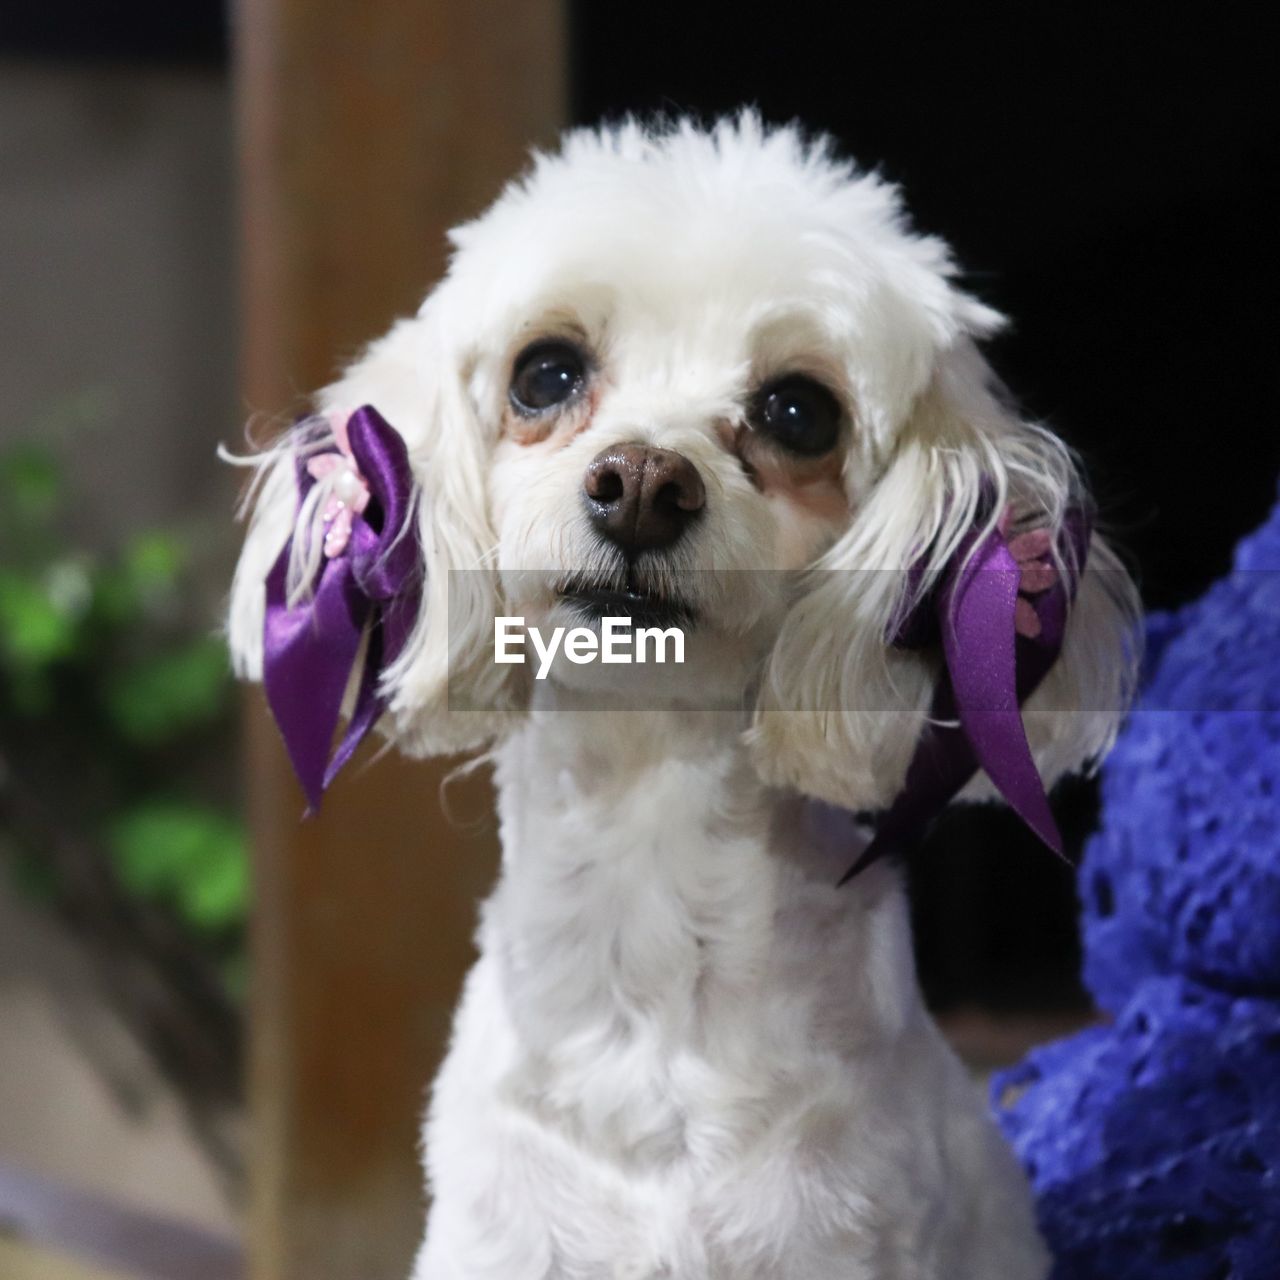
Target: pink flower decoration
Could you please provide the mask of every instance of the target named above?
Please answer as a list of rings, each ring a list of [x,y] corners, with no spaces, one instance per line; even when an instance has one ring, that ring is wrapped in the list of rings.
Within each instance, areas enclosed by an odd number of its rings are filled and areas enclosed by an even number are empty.
[[[307,460],[306,471],[317,481],[330,480],[331,492],[321,512],[321,517],[326,526],[323,549],[326,558],[332,559],[341,555],[348,545],[354,518],[364,512],[370,499],[369,488],[350,453],[346,438],[345,421],[340,425],[334,421],[334,435],[341,451],[318,454]]]
[[[1029,638],[1039,637],[1041,631],[1040,618],[1030,597],[1041,594],[1054,585],[1058,571],[1048,558],[1053,548],[1052,534],[1045,528],[1036,528],[1018,535],[1008,540],[1008,548],[1019,568],[1019,597],[1015,606],[1015,632]],[[1006,536],[1012,521],[1012,507],[1006,509],[999,523],[999,532]]]

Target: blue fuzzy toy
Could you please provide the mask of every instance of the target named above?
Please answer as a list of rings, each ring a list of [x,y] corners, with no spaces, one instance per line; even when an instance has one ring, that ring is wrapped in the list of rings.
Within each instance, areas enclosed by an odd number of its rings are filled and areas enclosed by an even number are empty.
[[[1111,1022],[1033,1052],[992,1084],[997,1118],[1027,1169],[1037,1197],[1041,1227],[1057,1260],[1053,1280],[1276,1280],[1280,1275],[1280,504],[1262,527],[1238,546],[1232,571],[1198,602],[1150,624],[1150,681],[1105,768],[1102,826],[1089,845],[1080,875],[1088,987]]]

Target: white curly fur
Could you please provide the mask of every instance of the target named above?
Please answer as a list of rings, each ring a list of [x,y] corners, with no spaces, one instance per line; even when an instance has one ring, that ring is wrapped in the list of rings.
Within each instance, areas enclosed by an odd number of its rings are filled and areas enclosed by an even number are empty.
[[[923,724],[936,671],[933,659],[886,645],[891,625],[979,519],[1006,507],[1054,529],[1085,497],[1074,456],[1051,434],[1008,409],[975,345],[1001,318],[957,288],[947,247],[908,229],[895,189],[791,128],[768,130],[750,112],[705,130],[690,123],[574,132],[454,238],[452,267],[415,318],[399,322],[316,401],[326,417],[372,403],[407,439],[418,485],[428,589],[415,635],[386,679],[388,734],[412,754],[492,744],[505,855],[426,1126],[427,1165],[434,1201],[414,1280],[894,1280],[1031,1280],[1047,1271],[1022,1177],[919,1001],[898,876],[880,867],[841,891],[831,887],[863,838],[844,810],[884,805],[896,792]],[[628,671],[627,690],[560,662],[545,685],[492,661],[494,616],[563,621],[557,588],[569,570],[616,571],[616,553],[600,541],[581,506],[582,474],[601,448],[623,442],[649,443],[685,454],[706,483],[706,511],[685,537],[650,564],[650,583],[678,588],[698,613],[684,667]],[[1105,751],[1131,688],[1133,591],[1105,544],[1095,536],[1059,664],[1026,710],[1029,737],[1048,781]],[[846,420],[831,473],[760,480],[736,446],[753,389],[793,370],[819,377],[838,397]],[[261,673],[262,579],[296,522],[290,441],[267,457],[229,614],[239,670]],[[590,353],[594,370],[582,400],[530,435],[506,408],[514,358],[533,338],[568,336]],[[923,580],[902,572],[925,555]]]

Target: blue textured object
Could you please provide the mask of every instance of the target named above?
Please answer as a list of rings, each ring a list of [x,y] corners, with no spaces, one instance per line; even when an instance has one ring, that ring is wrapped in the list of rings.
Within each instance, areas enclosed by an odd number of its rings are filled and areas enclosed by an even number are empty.
[[[992,1084],[996,1115],[1031,1176],[1044,1232],[1057,1261],[1053,1280],[1276,1280],[1280,1275],[1280,512],[1277,505],[1265,525],[1238,547],[1232,571],[1194,604],[1150,623],[1149,682],[1105,769],[1102,830],[1089,844],[1080,875],[1087,985],[1112,1022],[1037,1051]]]

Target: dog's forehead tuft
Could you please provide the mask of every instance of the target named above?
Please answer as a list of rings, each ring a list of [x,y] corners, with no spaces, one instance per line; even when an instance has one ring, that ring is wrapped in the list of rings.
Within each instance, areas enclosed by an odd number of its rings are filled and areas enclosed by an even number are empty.
[[[615,263],[629,249],[648,261],[713,265],[749,253],[815,258],[821,250],[860,242],[868,252],[905,248],[912,240],[902,220],[896,190],[871,175],[858,174],[852,165],[834,160],[826,146],[807,146],[796,131],[787,129],[768,134],[724,127],[705,133],[687,126],[655,135],[631,126],[570,134],[558,152],[536,156],[532,169],[511,183],[487,214],[453,233],[456,246],[466,252],[501,246],[510,233],[541,249],[574,257],[608,254]],[[945,268],[945,251],[935,242],[925,247],[937,251],[934,267]]]
[[[455,231],[451,278],[496,318],[556,292],[575,305],[580,296],[606,311],[625,298],[655,313],[675,305],[685,314],[693,296],[729,307],[748,307],[758,298],[777,303],[785,294],[858,328],[880,309],[928,336],[931,345],[948,345],[958,334],[990,331],[999,317],[950,286],[954,268],[945,243],[912,231],[894,186],[838,157],[828,139],[807,137],[794,127],[768,129],[750,112],[705,129],[684,121],[654,129],[634,122],[568,134],[559,151],[537,155],[529,172],[512,182],[486,213]]]

